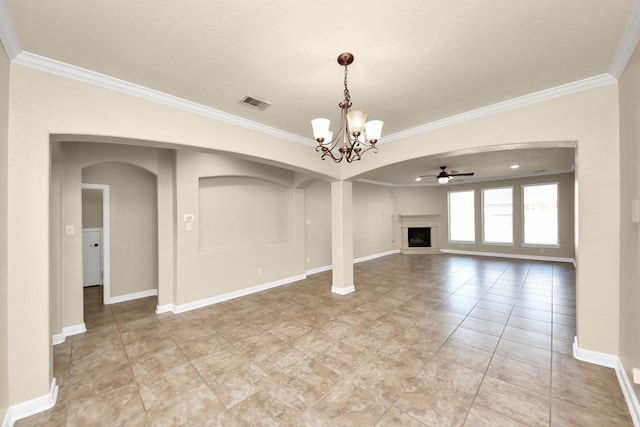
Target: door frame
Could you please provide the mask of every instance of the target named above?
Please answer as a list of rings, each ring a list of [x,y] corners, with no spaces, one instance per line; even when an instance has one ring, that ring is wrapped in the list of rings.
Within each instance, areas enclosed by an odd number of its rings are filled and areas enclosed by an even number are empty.
[[[102,191],[102,211],[103,215],[102,252],[103,280],[103,304],[107,305],[111,304],[110,297],[110,229],[109,208],[110,204],[109,197],[109,185],[82,183],[81,185],[81,189],[98,190]]]

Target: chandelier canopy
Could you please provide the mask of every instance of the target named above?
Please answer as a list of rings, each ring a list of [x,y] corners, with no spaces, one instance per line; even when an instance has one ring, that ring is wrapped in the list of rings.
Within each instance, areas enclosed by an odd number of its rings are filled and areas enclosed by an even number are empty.
[[[337,61],[344,69],[344,100],[338,104],[341,110],[341,120],[340,127],[335,135],[330,129],[330,120],[325,118],[317,118],[311,121],[314,137],[318,143],[315,151],[322,151],[322,159],[328,156],[335,162],[339,163],[344,159],[350,163],[361,158],[362,154],[369,150],[378,151],[376,144],[381,136],[383,122],[379,120],[366,121],[367,113],[359,110],[350,111],[352,104],[347,82],[348,66],[354,62],[354,56],[350,53],[343,53],[338,56]]]

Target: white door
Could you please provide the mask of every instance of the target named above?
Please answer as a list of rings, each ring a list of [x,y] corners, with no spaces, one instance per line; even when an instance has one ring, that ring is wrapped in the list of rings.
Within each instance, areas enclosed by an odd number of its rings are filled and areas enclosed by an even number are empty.
[[[103,284],[102,283],[102,229],[83,229],[83,287]]]

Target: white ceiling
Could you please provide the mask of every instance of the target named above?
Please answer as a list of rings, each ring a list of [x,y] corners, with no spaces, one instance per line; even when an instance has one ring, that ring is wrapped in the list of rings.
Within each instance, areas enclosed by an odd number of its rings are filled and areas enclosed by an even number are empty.
[[[635,0],[397,0],[249,1],[190,0],[181,2],[164,0],[55,0],[6,0],[21,50],[140,85],[297,135],[311,137],[310,120],[321,115],[337,121],[342,93],[343,70],[335,61],[339,53],[350,50],[356,58],[349,70],[349,86],[354,107],[385,121],[379,154],[384,155],[384,136],[503,101],[608,73],[635,5]],[[504,165],[516,160],[538,169],[572,169],[573,155],[508,151],[488,163],[485,158],[466,157],[448,160],[447,166],[460,171],[485,168],[494,163],[498,169],[486,170],[486,179],[496,175]],[[439,159],[422,159],[368,174],[364,178],[398,184],[415,183],[413,174],[438,172]],[[247,94],[272,104],[263,112],[238,103]]]

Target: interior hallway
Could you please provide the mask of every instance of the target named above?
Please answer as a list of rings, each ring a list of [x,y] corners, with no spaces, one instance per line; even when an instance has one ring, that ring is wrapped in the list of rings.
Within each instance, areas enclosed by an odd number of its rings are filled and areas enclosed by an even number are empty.
[[[572,356],[572,344],[575,333],[575,268],[567,264],[444,255],[394,255],[355,265],[356,292],[343,297],[330,292],[331,272],[314,275],[304,281],[186,313],[155,315],[155,297],[103,307],[100,288],[85,288],[85,320],[88,331],[54,347],[54,374],[60,387],[57,405],[51,410],[17,422],[15,426],[164,425],[242,425],[517,426],[631,426],[632,422],[613,370],[577,361]]]

